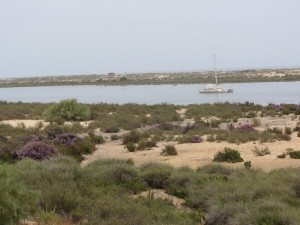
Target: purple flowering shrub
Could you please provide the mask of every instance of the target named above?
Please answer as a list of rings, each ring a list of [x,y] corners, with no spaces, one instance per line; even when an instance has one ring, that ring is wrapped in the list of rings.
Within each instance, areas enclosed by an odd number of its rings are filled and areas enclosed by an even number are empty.
[[[54,144],[59,144],[67,146],[72,145],[73,145],[79,141],[80,139],[77,135],[70,133],[62,133],[64,134],[57,135],[56,138],[53,139]]]
[[[47,160],[59,153],[58,152],[57,149],[52,146],[51,146],[39,141],[35,142],[30,142],[28,143],[24,146],[16,153],[17,155],[17,159],[30,158],[39,161]]]
[[[255,131],[254,127],[252,125],[248,124],[244,124],[242,125],[241,125],[237,127],[236,128],[237,131],[246,132],[251,131]]]
[[[199,143],[203,142],[203,138],[198,136],[192,136],[191,138],[191,142],[194,143]]]

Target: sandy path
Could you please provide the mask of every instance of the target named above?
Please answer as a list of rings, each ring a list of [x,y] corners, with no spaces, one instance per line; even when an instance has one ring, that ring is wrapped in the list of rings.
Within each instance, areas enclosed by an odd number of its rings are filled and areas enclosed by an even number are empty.
[[[176,144],[175,146],[179,155],[173,156],[161,156],[160,154],[163,147],[166,143],[159,143],[157,147],[150,150],[132,152],[128,152],[121,143],[120,141],[108,142],[102,145],[98,145],[96,151],[91,155],[86,156],[86,158],[82,163],[83,166],[93,161],[100,159],[116,158],[117,159],[132,159],[137,166],[150,162],[157,162],[166,163],[176,167],[188,166],[194,169],[205,165],[211,163],[214,156],[218,151],[222,151],[226,147],[234,148],[240,152],[242,157],[246,161],[251,161],[254,168],[260,168],[266,171],[278,168],[291,167],[300,167],[300,160],[287,158],[278,160],[277,155],[281,154],[288,148],[299,149],[300,143],[300,138],[294,133],[291,141],[278,141],[271,143],[267,143],[263,144],[257,143],[234,144],[230,144],[225,142],[217,143],[206,142],[193,144]],[[252,151],[256,145],[260,149],[268,146],[271,155],[261,156],[255,156]],[[234,164],[222,163],[232,167],[244,167],[243,163],[236,163]]]

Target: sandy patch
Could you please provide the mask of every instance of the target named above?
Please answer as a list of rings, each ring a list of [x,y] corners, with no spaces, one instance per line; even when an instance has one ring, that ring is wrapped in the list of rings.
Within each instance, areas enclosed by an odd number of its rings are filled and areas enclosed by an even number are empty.
[[[4,120],[0,122],[0,124],[8,124],[14,127],[23,126],[23,125],[27,128],[35,127],[39,125],[40,122],[43,126],[43,127],[49,125],[49,122],[45,122],[44,120]]]
[[[102,145],[98,145],[96,151],[91,155],[87,155],[85,160],[82,163],[83,166],[93,161],[100,159],[116,158],[117,159],[132,159],[137,166],[151,162],[155,162],[166,163],[175,167],[187,166],[195,169],[211,163],[214,156],[218,151],[223,151],[225,147],[233,148],[239,151],[244,161],[252,161],[252,168],[259,168],[268,171],[279,168],[290,167],[300,167],[300,160],[287,158],[283,159],[276,158],[277,156],[283,153],[288,148],[299,149],[300,143],[300,138],[294,133],[291,141],[278,141],[271,143],[262,144],[257,142],[252,144],[252,142],[236,145],[238,144],[232,144],[225,142],[217,143],[205,142],[199,143],[177,144],[175,146],[179,155],[173,156],[163,156],[160,154],[163,148],[168,143],[159,143],[158,147],[148,150],[132,152],[128,152],[121,143],[120,141],[108,142]],[[260,149],[266,147],[268,147],[271,154],[264,156],[255,156],[252,150],[256,147]],[[237,163],[233,164],[225,163],[221,163],[227,166],[234,167],[244,167],[243,163]]]

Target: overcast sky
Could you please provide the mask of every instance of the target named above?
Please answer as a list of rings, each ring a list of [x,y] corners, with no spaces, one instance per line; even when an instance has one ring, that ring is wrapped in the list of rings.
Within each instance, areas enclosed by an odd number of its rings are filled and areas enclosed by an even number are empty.
[[[217,57],[217,69],[234,69],[284,67],[300,67],[300,0],[294,0],[0,0],[0,77],[16,77],[79,74],[101,74],[111,72],[121,73],[142,72],[196,71],[212,69],[213,65],[212,60],[214,52]]]

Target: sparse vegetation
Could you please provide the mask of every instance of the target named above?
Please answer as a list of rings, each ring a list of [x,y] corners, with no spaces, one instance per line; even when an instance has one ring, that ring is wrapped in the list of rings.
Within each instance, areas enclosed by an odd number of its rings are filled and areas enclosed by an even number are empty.
[[[176,155],[178,154],[176,148],[175,149],[174,145],[166,145],[163,150],[162,149],[161,155],[167,156],[171,156]]]
[[[267,146],[263,148],[259,149],[259,148],[255,146],[255,148],[251,151],[257,156],[264,156],[270,154],[272,153],[270,152],[268,147]]]
[[[225,148],[223,152],[219,151],[214,157],[213,160],[215,162],[225,162],[232,163],[243,162],[243,160],[238,151],[234,149],[229,148]]]
[[[289,140],[291,129],[272,128],[261,132],[262,127],[255,129],[254,118],[250,125],[237,118],[265,115],[283,115],[297,112],[298,108],[292,105],[270,105],[263,107],[250,103],[236,104],[188,105],[187,117],[193,117],[194,122],[184,126],[180,125],[180,118],[176,112],[176,106],[166,105],[149,106],[132,104],[119,105],[107,104],[86,105],[91,111],[91,117],[95,121],[86,126],[76,123],[62,123],[57,117],[48,127],[40,123],[30,129],[22,123],[15,127],[5,124],[0,124],[0,225],[20,224],[21,220],[27,220],[41,224],[112,224],[117,225],[130,224],[227,224],[255,224],[259,225],[282,224],[300,224],[299,205],[300,188],[299,169],[279,169],[267,173],[252,167],[252,161],[246,161],[242,169],[224,167],[219,163],[214,163],[195,170],[186,167],[178,168],[155,162],[136,166],[132,165],[135,159],[121,160],[112,159],[95,161],[83,167],[79,164],[85,155],[93,152],[96,145],[104,142],[103,130],[112,134],[105,134],[105,140],[109,143],[108,136],[112,140],[123,139],[113,144],[123,143],[129,151],[152,149],[161,141],[177,141],[183,143],[200,143],[207,134],[207,141],[228,142],[238,144],[248,142],[268,142]],[[41,118],[44,110],[52,106],[41,104],[3,103],[1,105],[16,118]],[[214,162],[243,162],[240,152],[232,148],[227,148],[215,155]],[[170,199],[158,199],[150,194],[152,189],[160,189],[170,195]],[[299,150],[287,149],[278,158],[290,157],[296,159],[300,158]],[[162,155],[177,155],[176,146],[168,144],[162,151]],[[172,204],[173,195],[185,200],[184,207],[180,208]],[[266,155],[270,150],[266,148],[256,148],[253,152],[258,155]],[[0,118],[14,118],[9,115],[5,115],[4,110],[0,108]],[[140,192],[149,191],[149,195],[141,197]],[[169,163],[171,157],[160,157]],[[123,136],[115,134],[121,128]],[[137,153],[127,153],[131,157]],[[229,130],[226,124],[231,124]],[[294,131],[299,132],[297,126]],[[126,127],[130,131],[123,131]],[[196,144],[192,147],[202,146]],[[19,109],[18,113],[13,111]]]
[[[300,151],[291,151],[290,153],[289,151],[290,158],[296,159],[300,159]]]

